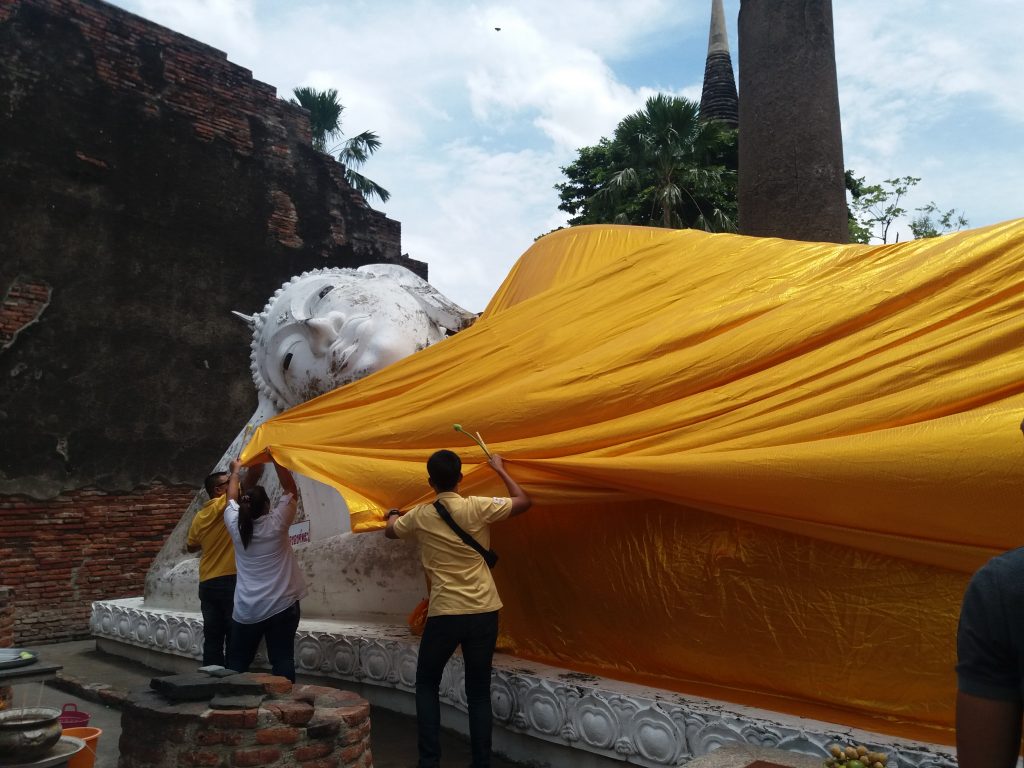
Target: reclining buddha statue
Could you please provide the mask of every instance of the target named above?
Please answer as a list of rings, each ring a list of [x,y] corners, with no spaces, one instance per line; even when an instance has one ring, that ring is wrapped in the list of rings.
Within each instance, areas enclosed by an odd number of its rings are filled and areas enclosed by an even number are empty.
[[[212,470],[223,469],[237,456],[257,426],[287,409],[369,375],[468,326],[476,317],[438,293],[431,285],[403,267],[377,263],[355,269],[333,268],[310,271],[290,280],[274,293],[262,311],[252,316],[235,313],[252,328],[251,371],[258,394],[258,407]],[[303,608],[310,617],[369,615],[398,616],[408,611],[424,592],[424,581],[417,557],[404,546],[385,545],[379,537],[355,536],[350,532],[348,507],[335,489],[298,474],[300,497],[299,525],[308,544],[296,547],[297,555],[313,589]],[[198,559],[184,550],[190,522],[207,497],[202,491],[197,494],[151,566],[146,580],[145,603],[146,607],[197,611]],[[268,472],[261,481],[273,497],[281,491]],[[380,577],[364,578],[374,571]]]

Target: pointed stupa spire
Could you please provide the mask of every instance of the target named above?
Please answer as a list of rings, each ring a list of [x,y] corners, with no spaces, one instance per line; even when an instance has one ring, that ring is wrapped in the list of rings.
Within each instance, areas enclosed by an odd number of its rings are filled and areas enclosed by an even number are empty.
[[[723,8],[723,0],[712,0],[712,7],[708,49],[700,107],[701,119],[717,119],[734,128],[738,126],[738,96],[733,71]]]

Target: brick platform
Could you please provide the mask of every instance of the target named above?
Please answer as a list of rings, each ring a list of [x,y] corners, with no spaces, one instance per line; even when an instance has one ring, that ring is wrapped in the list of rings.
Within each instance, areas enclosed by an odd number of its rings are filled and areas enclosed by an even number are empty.
[[[162,689],[135,693],[128,697],[123,713],[119,768],[194,768],[198,766],[233,768],[257,768],[261,766],[315,768],[373,768],[370,746],[370,711],[368,702],[354,693],[324,686],[292,685],[287,679],[257,672],[222,678],[205,685],[196,682],[197,674],[158,678],[152,682]],[[242,706],[230,706],[228,696],[242,702]],[[201,701],[185,701],[172,698],[194,698],[202,695]],[[223,688],[210,700],[211,688]],[[251,687],[255,685],[261,692],[254,695]]]

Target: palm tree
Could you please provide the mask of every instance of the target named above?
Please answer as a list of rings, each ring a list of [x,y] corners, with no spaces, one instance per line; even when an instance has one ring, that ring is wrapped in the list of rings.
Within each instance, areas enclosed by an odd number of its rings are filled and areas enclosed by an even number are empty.
[[[735,210],[734,173],[727,168],[727,156],[735,143],[735,135],[727,127],[716,121],[700,121],[698,104],[687,99],[659,94],[648,99],[643,109],[624,118],[616,128],[613,141],[625,160],[597,195],[613,199],[639,189],[650,204],[649,221],[665,227],[695,227],[710,231],[735,231]]]
[[[333,155],[338,152],[338,159],[344,167],[346,180],[365,197],[377,196],[384,203],[390,198],[390,193],[384,188],[355,170],[363,165],[382,146],[379,137],[372,131],[366,131],[337,143],[332,143],[344,136],[341,126],[341,115],[345,107],[340,103],[337,90],[333,89],[321,91],[308,87],[294,88],[292,103],[303,107],[309,112],[312,134],[312,145],[316,150]]]

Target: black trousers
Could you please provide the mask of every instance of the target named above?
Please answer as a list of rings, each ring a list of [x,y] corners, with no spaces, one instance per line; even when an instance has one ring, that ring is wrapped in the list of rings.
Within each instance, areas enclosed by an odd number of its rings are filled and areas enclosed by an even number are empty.
[[[300,604],[298,600],[288,608],[275,615],[255,624],[234,623],[228,652],[227,667],[238,672],[247,672],[256,654],[260,640],[265,638],[267,651],[273,674],[287,678],[294,683],[296,678],[294,659],[294,643],[300,619]]]
[[[465,670],[465,688],[467,703],[473,768],[490,768],[492,709],[490,696],[491,666],[498,633],[498,611],[485,613],[428,617],[419,648],[416,678],[416,700],[419,760],[418,768],[438,768],[440,764],[440,713],[439,690],[443,669],[457,647],[461,646]]]
[[[225,666],[226,652],[233,623],[232,616],[236,576],[232,574],[213,578],[200,582],[198,590],[203,621],[204,640],[203,645],[203,666],[214,665]]]

